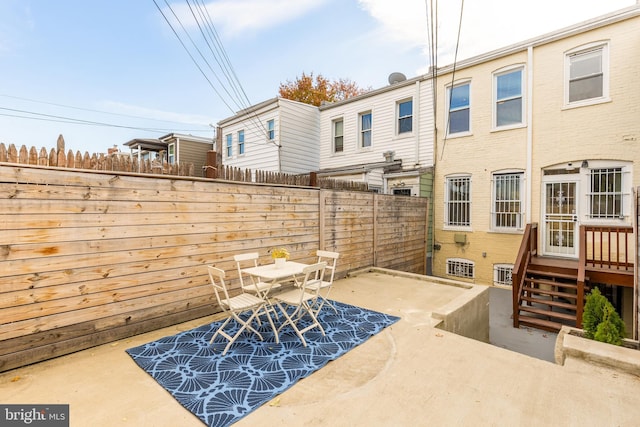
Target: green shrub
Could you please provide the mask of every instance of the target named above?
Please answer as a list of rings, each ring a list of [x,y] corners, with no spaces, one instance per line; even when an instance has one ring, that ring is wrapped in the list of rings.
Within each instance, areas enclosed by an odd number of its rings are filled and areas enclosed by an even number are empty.
[[[622,345],[622,339],[625,335],[625,327],[624,323],[610,302],[601,293],[598,288],[594,288],[591,293],[586,296],[586,301],[583,316],[583,327],[586,338],[593,339],[599,341],[618,345]]]

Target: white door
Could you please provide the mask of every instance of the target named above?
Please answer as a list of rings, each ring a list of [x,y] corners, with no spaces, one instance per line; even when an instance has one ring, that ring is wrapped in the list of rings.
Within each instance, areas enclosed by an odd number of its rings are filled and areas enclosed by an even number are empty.
[[[544,195],[545,199],[543,229],[541,234],[544,240],[543,245],[544,255],[570,257],[578,258],[578,251],[579,225],[578,220],[579,216],[577,195],[578,185],[577,181],[556,180],[544,183]]]

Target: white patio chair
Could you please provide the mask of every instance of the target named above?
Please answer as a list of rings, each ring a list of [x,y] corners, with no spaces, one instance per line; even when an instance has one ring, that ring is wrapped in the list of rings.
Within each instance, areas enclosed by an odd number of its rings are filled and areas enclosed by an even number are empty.
[[[217,336],[220,335],[229,341],[222,353],[224,355],[245,329],[247,329],[256,334],[263,341],[262,335],[256,329],[251,326],[252,322],[265,307],[265,301],[261,298],[255,295],[243,292],[230,298],[227,286],[225,282],[225,272],[218,268],[212,266],[208,266],[208,274],[216,296],[217,302],[224,312],[230,313],[229,315],[212,337],[209,344],[212,344]],[[232,336],[224,330],[232,319],[236,321],[240,326],[236,333]],[[239,315],[247,310],[251,313],[247,319],[243,320]],[[272,328],[275,333],[275,327],[270,317],[271,316],[267,316]]]
[[[243,254],[234,255],[234,260],[236,263],[239,278],[242,289],[247,292],[252,293],[265,300],[267,293],[282,286],[278,283],[274,283],[274,284],[257,280],[252,276],[249,275],[249,279],[245,280],[246,276],[242,272],[242,268],[250,266],[253,267],[257,267],[259,255],[258,253],[247,253]]]
[[[324,336],[325,334],[324,329],[318,320],[312,307],[318,296],[320,287],[316,286],[321,280],[326,263],[322,262],[305,267],[303,271],[304,277],[300,286],[276,295],[274,298],[285,318],[285,322],[280,325],[277,332],[279,334],[283,327],[290,325],[301,340],[304,346],[307,346],[303,334],[314,328],[318,328]],[[300,330],[299,323],[307,315],[312,321]],[[316,275],[321,279],[316,279]]]
[[[325,304],[326,304],[333,309],[337,315],[338,311],[328,299],[329,294],[333,284],[337,261],[339,257],[339,253],[329,251],[319,250],[315,253],[318,257],[318,263],[322,262],[326,262],[327,265],[322,278],[316,275],[315,279],[322,279],[318,282],[315,282],[310,286],[319,287],[318,297],[313,306],[316,317]]]

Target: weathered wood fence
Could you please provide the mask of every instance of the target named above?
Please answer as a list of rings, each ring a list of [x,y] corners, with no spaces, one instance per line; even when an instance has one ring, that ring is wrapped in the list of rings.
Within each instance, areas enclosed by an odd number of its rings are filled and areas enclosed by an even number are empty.
[[[425,243],[428,203],[426,199],[312,188],[239,183],[201,178],[168,177],[57,169],[0,163],[0,361],[0,371],[10,369],[218,312],[204,266],[213,264],[227,271],[232,285],[239,286],[232,255],[243,252],[259,251],[263,263],[270,262],[268,251],[275,246],[287,246],[294,260],[311,263],[318,248],[341,252],[337,276],[342,277],[350,270],[376,266],[424,274],[426,264]]]

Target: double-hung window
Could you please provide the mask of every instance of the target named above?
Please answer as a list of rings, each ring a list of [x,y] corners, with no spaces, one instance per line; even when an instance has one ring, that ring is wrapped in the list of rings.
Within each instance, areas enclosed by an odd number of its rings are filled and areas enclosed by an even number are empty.
[[[470,132],[470,83],[465,83],[449,88],[448,91],[448,103],[447,107],[448,115],[448,124],[447,131],[448,135],[452,135],[462,133]]]
[[[238,155],[243,155],[245,152],[245,137],[244,130],[240,130],[237,135],[238,139]]]
[[[360,113],[359,118],[360,125],[359,128],[360,134],[359,139],[361,148],[366,148],[371,147],[372,143],[372,113],[370,112]]]
[[[447,226],[460,227],[467,227],[471,225],[470,219],[471,209],[471,199],[470,195],[471,185],[471,176],[456,176],[446,178],[445,203],[445,223]]]
[[[333,152],[335,153],[344,152],[344,135],[343,137],[344,129],[344,123],[343,118],[332,121],[333,131]]]
[[[492,224],[494,229],[515,230],[521,229],[523,225],[523,209],[524,205],[523,198],[524,189],[523,182],[523,173],[519,172],[517,173],[502,173],[493,175],[493,201]]]
[[[399,134],[408,133],[412,133],[413,111],[413,104],[412,100],[408,100],[397,103],[397,117],[398,115],[397,132]]]
[[[275,121],[276,120],[272,119],[267,121],[267,137],[269,141],[273,141],[275,138]]]
[[[231,158],[233,154],[232,135],[233,134],[227,134],[226,137],[226,154],[227,158]]]
[[[566,54],[566,70],[567,80],[565,84],[566,98],[567,104],[591,102],[608,98],[608,44],[599,44],[572,51]]]
[[[176,163],[176,158],[175,151],[176,145],[175,143],[172,143],[168,144],[168,163],[173,165],[174,164]]]
[[[523,68],[501,72],[494,75],[495,100],[494,121],[495,127],[500,127],[518,125],[523,123]]]

